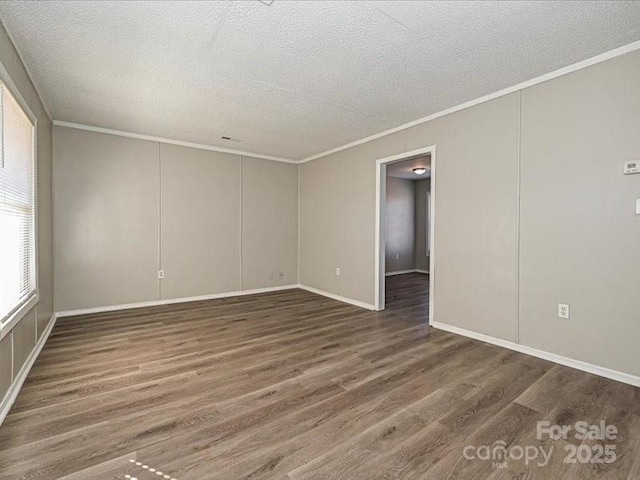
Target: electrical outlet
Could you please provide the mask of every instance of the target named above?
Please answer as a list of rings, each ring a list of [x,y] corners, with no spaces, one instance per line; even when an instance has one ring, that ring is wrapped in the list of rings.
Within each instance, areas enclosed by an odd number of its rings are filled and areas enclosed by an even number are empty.
[[[159,270],[158,273],[158,279],[164,279],[165,275],[165,274],[164,270]]]
[[[336,276],[340,276],[341,272],[340,271],[340,267],[336,267]]]
[[[284,272],[280,272],[279,275],[279,280],[284,280],[285,278],[285,274]]]
[[[570,306],[567,304],[558,304],[558,316],[559,318],[568,319],[570,318]]]
[[[399,260],[399,255],[397,252],[395,255],[395,259],[398,260]]]
[[[640,173],[640,160],[629,160],[631,161],[626,161],[624,164],[623,170],[624,174],[635,174]]]

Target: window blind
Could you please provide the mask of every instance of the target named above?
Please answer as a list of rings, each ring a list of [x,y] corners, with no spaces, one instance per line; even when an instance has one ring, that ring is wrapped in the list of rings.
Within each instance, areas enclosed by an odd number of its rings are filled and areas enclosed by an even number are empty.
[[[35,154],[35,129],[34,125],[4,84],[0,83],[0,326],[36,294],[35,227]]]

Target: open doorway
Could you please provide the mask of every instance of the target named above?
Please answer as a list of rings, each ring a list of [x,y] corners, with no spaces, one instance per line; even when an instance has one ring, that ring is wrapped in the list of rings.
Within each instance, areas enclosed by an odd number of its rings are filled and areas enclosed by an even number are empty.
[[[428,313],[429,321],[433,321],[433,268],[434,264],[435,146],[421,149],[381,159],[376,162],[376,279],[375,306],[377,310],[400,307],[413,308],[423,306]]]

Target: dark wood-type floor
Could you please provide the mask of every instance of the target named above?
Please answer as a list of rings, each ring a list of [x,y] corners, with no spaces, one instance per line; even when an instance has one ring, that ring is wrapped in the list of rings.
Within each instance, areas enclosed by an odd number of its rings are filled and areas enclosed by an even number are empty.
[[[388,311],[373,313],[300,290],[60,319],[6,421],[0,428],[0,479],[94,480],[134,478],[303,480],[320,479],[378,479],[640,479],[640,400],[639,389],[428,327],[427,276],[412,274],[388,278]],[[536,440],[536,422],[542,419],[566,425],[582,419],[593,424],[602,420],[617,426],[616,462],[609,464],[563,464],[564,447],[582,443],[574,438],[558,441]],[[492,445],[502,440],[509,446],[555,446],[555,452],[546,468],[511,459],[503,469],[487,460],[464,460],[464,446]]]

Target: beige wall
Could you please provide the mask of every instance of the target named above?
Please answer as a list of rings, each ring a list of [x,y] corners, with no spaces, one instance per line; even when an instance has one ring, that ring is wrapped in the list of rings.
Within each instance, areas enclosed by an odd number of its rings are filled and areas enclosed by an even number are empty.
[[[296,165],[276,162],[248,157],[242,157],[242,280],[244,289],[253,289],[298,283],[298,169]]]
[[[640,216],[635,214],[635,200],[640,197],[640,175],[622,175],[623,161],[640,158],[640,51],[621,57],[525,90],[522,99],[522,145],[520,293],[520,339],[523,344],[640,376],[640,293]],[[557,318],[557,303],[570,303],[571,318],[567,321]]]
[[[519,95],[513,94],[405,131],[399,132],[301,165],[301,199],[314,192],[317,197],[325,196],[334,202],[315,202],[313,215],[325,218],[339,217],[341,210],[349,209],[367,223],[366,227],[339,229],[340,223],[326,223],[319,229],[305,223],[311,214],[311,204],[301,203],[301,243],[317,234],[325,238],[342,236],[342,244],[358,245],[360,264],[343,265],[341,290],[331,292],[369,304],[374,302],[375,160],[433,144],[437,144],[437,174],[443,187],[438,212],[444,211],[435,240],[446,247],[437,253],[443,273],[436,275],[435,286],[438,294],[435,306],[438,319],[470,330],[480,323],[486,334],[506,335],[508,339],[514,339],[516,211],[516,169]],[[301,284],[318,280],[317,270],[309,267],[302,276],[302,265],[323,267],[331,261],[323,250],[305,250],[301,248]],[[359,194],[348,203],[335,201],[336,195],[323,190],[333,190],[341,181]],[[357,175],[337,177],[338,163],[358,171]],[[333,252],[333,258],[349,258],[342,251]],[[316,173],[325,171],[335,175],[330,180]],[[358,288],[358,296],[351,296],[347,291]],[[466,301],[460,302],[461,288]],[[477,160],[467,166],[470,156]],[[360,268],[365,262],[369,268]]]
[[[35,309],[29,312],[14,328],[12,332],[13,336],[13,372],[14,378],[25,364],[35,345],[36,341],[36,314]]]
[[[158,268],[159,190],[158,143],[90,132],[55,126],[54,130],[55,280],[55,311],[156,300],[158,296],[157,272]]]
[[[415,181],[415,268],[419,270],[429,271],[429,257],[427,254],[427,237],[428,225],[427,221],[428,217],[427,212],[427,194],[430,190],[430,179]]]
[[[53,228],[52,160],[52,126],[49,119],[44,112],[40,112],[37,133],[37,147],[38,157],[37,174],[38,216],[37,220],[38,226],[38,276],[40,301],[36,308],[38,339],[50,321],[54,311],[53,307],[54,303]]]
[[[340,160],[336,158],[328,158],[324,161],[305,164],[300,170],[300,263],[299,268],[301,284],[335,294],[340,294],[340,279],[335,270],[341,266],[342,249],[341,244],[342,216]]]
[[[37,137],[36,141],[37,153],[36,165],[37,173],[37,238],[39,302],[0,342],[0,401],[4,397],[24,362],[33,350],[36,342],[52,318],[54,292],[53,288],[52,217],[52,202],[51,179],[52,166],[51,137],[51,122],[37,93],[14,47],[3,26],[0,23],[0,62],[37,119]],[[14,367],[12,372],[11,365],[12,357]],[[12,348],[12,336],[14,343],[14,348]]]
[[[436,144],[435,189],[436,213],[434,279],[434,317],[440,322],[512,341],[516,339],[516,308],[517,172],[519,117],[519,93],[514,93],[409,129],[406,133],[408,151],[428,145]]]
[[[398,132],[346,150],[300,165],[300,283],[373,306],[373,296],[375,213],[375,159],[392,155],[403,150],[405,138],[404,132]],[[341,276],[335,276],[335,267],[341,267]]]
[[[54,130],[54,158],[56,311],[63,311],[214,294],[297,283],[297,166],[221,153],[56,126]],[[165,270],[165,279],[158,280],[158,269]],[[281,271],[286,275],[283,281],[278,278]]]
[[[241,162],[238,156],[160,143],[161,187],[161,267],[165,272],[165,278],[160,282],[162,299],[180,298],[241,290],[240,239]]]
[[[398,133],[363,144],[343,152],[336,153],[333,157],[340,160],[342,213],[341,232],[341,248],[342,266],[340,295],[371,305],[373,304],[373,293],[369,281],[374,275],[374,265],[373,261],[375,249],[373,241],[361,242],[363,236],[373,239],[375,232],[375,209],[369,208],[375,201],[375,169],[370,167],[372,158],[379,154],[384,157],[397,153],[404,144],[404,135]]]
[[[634,213],[635,198],[640,196],[640,176],[622,176],[622,162],[640,156],[640,52],[634,52],[510,95],[502,97],[301,165],[301,245],[309,244],[316,235],[323,239],[342,239],[343,248],[301,248],[300,264],[305,266],[301,282],[371,304],[374,300],[374,268],[346,267],[344,244],[360,246],[360,259],[374,265],[375,159],[431,145],[437,146],[435,193],[436,209],[434,297],[435,321],[629,373],[640,375],[640,351],[634,343],[639,333],[640,296],[634,294],[640,279],[640,258],[636,246],[640,241],[640,223]],[[347,228],[336,219],[348,209],[363,220],[362,228]],[[341,282],[331,281],[326,267],[343,258]],[[556,318],[558,302],[571,303],[572,318],[568,321]],[[348,182],[356,195],[336,201],[336,186]],[[336,175],[346,167],[359,175]],[[309,221],[310,216],[331,221]],[[517,197],[521,186],[522,200]]]
[[[0,342],[0,399],[4,396],[11,386],[13,380],[12,367],[12,356],[13,358],[12,339],[10,334],[1,339]]]
[[[415,269],[415,255],[416,213],[416,190],[415,181],[387,176],[386,181],[386,204],[385,227],[386,232],[385,251],[385,272],[395,272]]]

